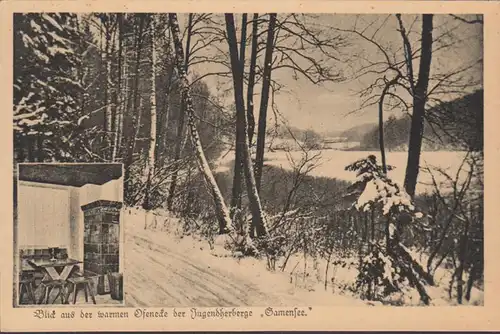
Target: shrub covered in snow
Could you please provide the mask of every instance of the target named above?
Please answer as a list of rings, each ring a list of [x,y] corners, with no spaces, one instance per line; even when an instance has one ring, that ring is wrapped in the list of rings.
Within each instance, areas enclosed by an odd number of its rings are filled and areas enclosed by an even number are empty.
[[[373,300],[382,300],[394,292],[401,292],[404,287],[408,285],[408,280],[402,275],[402,271],[398,263],[393,260],[384,247],[378,244],[373,244],[372,249],[368,254],[361,259],[358,276],[355,284],[355,288],[362,298]]]
[[[422,217],[421,213],[417,212],[411,198],[400,185],[388,178],[384,172],[382,166],[378,165],[375,156],[371,155],[367,158],[359,160],[347,166],[346,170],[357,172],[357,180],[350,188],[350,195],[356,198],[353,204],[353,208],[359,211],[371,211],[376,210],[379,214],[379,221],[385,224],[385,249],[381,240],[371,240],[371,249],[366,256],[360,251],[360,266],[356,284],[356,288],[361,294],[370,299],[379,299],[402,289],[405,282],[417,289],[423,302],[427,304],[430,299],[422,285],[433,283],[432,279],[412,257],[400,241],[399,236],[403,225],[409,221]],[[365,238],[365,245],[369,241]]]
[[[391,215],[399,213],[415,213],[416,217],[421,217],[421,213],[416,213],[411,198],[401,186],[386,176],[381,166],[377,164],[376,157],[371,154],[368,158],[359,160],[347,166],[345,170],[357,172],[357,178],[354,184],[350,188],[352,194],[358,194],[357,199],[353,204],[356,209],[362,211],[368,211],[378,204],[382,207],[382,211],[383,215]],[[395,167],[387,166],[387,170],[391,170]]]

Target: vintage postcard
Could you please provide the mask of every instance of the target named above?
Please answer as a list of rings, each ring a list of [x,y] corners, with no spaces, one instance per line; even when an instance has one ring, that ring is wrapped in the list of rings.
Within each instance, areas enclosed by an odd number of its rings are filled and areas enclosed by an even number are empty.
[[[500,163],[498,100],[500,69],[500,6],[494,2],[373,1],[242,2],[176,1],[82,2],[71,1],[0,1],[2,28],[2,141],[4,156],[2,160],[1,329],[6,331],[253,330],[392,330],[499,329],[498,309],[499,273],[499,183],[496,171]]]

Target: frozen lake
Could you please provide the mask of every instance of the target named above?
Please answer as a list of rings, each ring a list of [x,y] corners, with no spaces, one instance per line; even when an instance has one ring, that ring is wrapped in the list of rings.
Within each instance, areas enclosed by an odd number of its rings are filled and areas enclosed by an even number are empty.
[[[375,155],[380,163],[380,152],[376,151],[352,151],[330,150],[323,150],[319,151],[311,151],[311,155],[320,151],[321,155],[319,162],[319,166],[312,171],[309,175],[320,177],[326,177],[335,178],[348,181],[354,181],[356,177],[354,172],[345,171],[345,166],[359,159],[364,158],[371,154]],[[448,174],[454,177],[467,152],[460,151],[430,151],[428,152],[422,152],[420,162],[421,168],[418,179],[417,193],[422,193],[433,189],[429,185],[432,181],[431,177],[426,171],[422,170],[428,167],[432,169],[436,167],[447,171]],[[387,164],[395,167],[395,169],[388,172],[388,176],[402,185],[403,185],[408,152],[387,152],[386,155]],[[266,152],[265,157],[265,164],[292,170],[292,167],[286,153],[282,151],[275,152]],[[217,171],[223,171],[228,169],[233,163],[233,159],[234,153],[230,152],[219,164]],[[294,151],[289,153],[294,161],[299,162],[301,158],[302,152],[298,151]],[[439,183],[445,180],[445,177],[436,172],[434,174]]]

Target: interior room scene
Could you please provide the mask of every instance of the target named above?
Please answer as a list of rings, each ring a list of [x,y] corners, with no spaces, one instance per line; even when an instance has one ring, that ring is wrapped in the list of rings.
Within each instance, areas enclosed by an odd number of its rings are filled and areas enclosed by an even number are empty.
[[[24,306],[48,304],[111,305],[123,304],[123,277],[122,232],[120,215],[123,201],[123,177],[122,164],[18,164],[14,190],[14,280],[14,306]]]

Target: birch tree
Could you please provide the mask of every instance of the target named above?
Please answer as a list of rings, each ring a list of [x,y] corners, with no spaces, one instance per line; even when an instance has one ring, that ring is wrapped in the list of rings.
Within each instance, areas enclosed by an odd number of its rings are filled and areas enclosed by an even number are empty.
[[[145,179],[143,208],[147,210],[150,209],[150,188],[152,175],[154,175],[156,151],[156,142],[157,132],[156,128],[157,122],[156,99],[156,59],[155,36],[155,19],[153,15],[151,18],[151,49],[152,47],[151,80],[150,105],[151,110],[150,113],[150,124],[149,147],[145,171]]]
[[[112,161],[116,161],[122,139],[123,127],[123,113],[125,109],[125,101],[127,93],[127,74],[126,70],[127,64],[127,58],[126,56],[127,52],[123,42],[123,35],[124,13],[117,13],[118,29],[118,71],[117,88],[115,91],[115,101],[120,101],[120,102],[116,109],[114,123],[114,131],[112,152],[111,159]],[[121,85],[124,79],[125,84]]]
[[[185,114],[185,107],[186,109],[184,98],[185,97],[181,96],[181,100],[179,113],[179,117],[177,127],[177,136],[175,146],[174,161],[177,162],[180,160],[183,145]],[[191,39],[193,24],[193,15],[195,14],[190,13],[188,20],[188,26],[186,48],[185,59],[183,64],[184,70],[187,76],[189,65],[190,49]],[[169,194],[167,200],[167,206],[169,210],[172,210],[173,202],[175,196],[179,167],[174,170],[172,177],[170,185]]]
[[[208,188],[214,200],[216,214],[219,221],[219,233],[222,234],[233,231],[230,215],[222,195],[205,156],[204,152],[196,126],[192,98],[191,99],[190,85],[183,60],[184,58],[184,52],[180,36],[180,30],[176,13],[170,13],[169,16],[171,32],[175,50],[176,59],[176,63],[181,89],[181,95],[184,102],[187,119],[187,123],[190,133],[192,144],[194,148],[200,171],[205,179]]]

